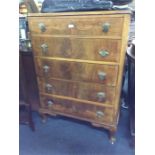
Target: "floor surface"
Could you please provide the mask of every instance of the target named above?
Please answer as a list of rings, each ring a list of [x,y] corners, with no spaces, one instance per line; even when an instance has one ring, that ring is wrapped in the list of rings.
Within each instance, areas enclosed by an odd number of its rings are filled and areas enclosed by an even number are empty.
[[[19,137],[20,135],[19,144],[19,149],[20,155],[134,155],[134,148],[130,147],[131,140],[129,128],[129,124],[128,109],[121,109],[121,113],[120,118],[118,129],[116,136],[117,140],[113,145],[109,142],[107,129],[100,128],[96,128],[90,125],[89,123],[77,120],[59,116],[57,117],[48,117],[47,122],[43,124],[40,117],[35,111],[33,114],[33,118],[35,125],[35,133],[26,125],[20,125],[20,130]]]

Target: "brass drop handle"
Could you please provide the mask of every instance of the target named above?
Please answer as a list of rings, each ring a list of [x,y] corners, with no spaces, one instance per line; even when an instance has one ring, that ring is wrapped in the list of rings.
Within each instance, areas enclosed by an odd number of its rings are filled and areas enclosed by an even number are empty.
[[[98,92],[97,95],[98,101],[101,102],[105,100],[106,96],[107,95],[103,92]]]
[[[49,66],[45,65],[43,67],[44,72],[47,73],[48,73],[48,72],[50,68]]]
[[[100,50],[99,53],[102,57],[105,57],[109,55],[109,52],[105,50]]]
[[[41,32],[45,32],[46,31],[46,27],[44,23],[39,23],[38,26],[41,31]]]
[[[53,87],[51,84],[46,84],[45,87],[47,91],[48,92],[52,91]]]
[[[96,115],[98,118],[102,118],[104,115],[105,114],[101,111],[97,111],[96,114]]]
[[[99,71],[98,74],[99,79],[101,80],[105,80],[107,74],[105,72],[101,71]]]
[[[110,28],[110,24],[108,23],[104,23],[102,27],[103,32],[107,33],[108,32]]]
[[[43,44],[41,45],[42,51],[43,55],[44,54],[48,52],[48,45],[47,44]]]
[[[48,99],[47,104],[50,108],[54,103],[53,101],[49,100]]]

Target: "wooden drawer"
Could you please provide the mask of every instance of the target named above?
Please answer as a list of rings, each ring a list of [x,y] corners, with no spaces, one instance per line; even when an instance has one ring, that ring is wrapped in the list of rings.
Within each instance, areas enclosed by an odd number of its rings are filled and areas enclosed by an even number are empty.
[[[105,123],[103,122],[109,123],[113,122],[113,109],[108,107],[98,106],[87,104],[81,103],[83,102],[78,102],[70,100],[55,98],[48,96],[43,96],[43,95],[39,98],[41,98],[41,108],[46,109],[47,109],[52,112],[64,115],[67,114],[84,119],[86,119],[100,123]]]
[[[121,40],[103,39],[83,38],[71,38],[51,37],[38,37],[34,36],[32,40],[33,49],[35,57],[36,56],[46,56],[55,57],[68,58],[79,59],[88,60],[101,61],[105,61],[118,62],[120,57]]]
[[[40,92],[45,93],[56,95],[65,96],[80,99],[97,102],[99,102],[103,104],[113,104],[113,102],[115,95],[115,87],[107,87],[99,84],[95,84],[79,82],[74,82],[65,80],[51,79],[46,79],[38,78],[38,80],[39,88]]]
[[[120,37],[122,36],[123,18],[119,17],[111,17],[110,19],[110,16],[99,16],[96,15],[92,16],[76,16],[48,17],[29,17],[29,25],[31,34],[39,34],[58,35],[88,35],[93,36],[97,35],[101,36]]]
[[[118,67],[117,65],[109,65],[95,64],[80,62],[74,62],[58,60],[51,60],[45,59],[35,58],[35,63],[36,71],[37,75],[42,77],[49,78],[54,78],[70,80],[76,81],[87,82],[100,83],[105,85],[114,86],[115,86],[117,81]]]

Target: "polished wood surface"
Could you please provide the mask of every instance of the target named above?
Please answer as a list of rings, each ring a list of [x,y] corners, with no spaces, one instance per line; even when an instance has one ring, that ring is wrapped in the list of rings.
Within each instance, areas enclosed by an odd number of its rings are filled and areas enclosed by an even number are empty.
[[[62,99],[66,99],[72,101],[82,102],[83,104],[87,104],[99,106],[111,108],[113,107],[113,105],[100,103],[101,102],[90,101],[76,98],[64,96],[56,95],[45,93],[40,92],[40,95],[47,95],[51,97]]]
[[[40,92],[62,96],[67,96],[79,99],[82,99],[92,101],[99,102],[103,104],[112,104],[115,96],[115,87],[107,87],[103,85],[97,84],[88,83],[71,81],[67,80],[49,79],[38,78],[38,83]],[[106,96],[102,96],[103,93]],[[98,95],[102,94],[101,95],[101,96]]]
[[[50,36],[43,37],[33,36],[32,44],[34,45],[35,56],[54,57],[77,59],[86,60],[101,61],[118,62],[120,58],[120,52],[119,52],[121,48],[121,41],[119,40],[113,39],[107,39],[95,38],[97,39],[91,38],[81,38],[69,37],[71,38],[65,37],[48,37]],[[107,51],[109,55],[103,56],[99,53],[103,51]],[[48,46],[46,47],[42,47],[43,45]]]
[[[85,63],[81,63],[65,61],[52,60],[52,61],[45,59],[43,59],[35,58],[36,70],[36,72],[38,76],[50,78],[51,77],[60,79],[64,79],[76,81],[91,82],[96,83],[100,83],[105,85],[114,86],[116,85],[117,79],[118,70],[118,66],[108,65],[102,65]],[[105,79],[103,79],[103,80],[99,78],[100,73],[104,73],[102,72],[106,73]],[[47,67],[48,65],[48,69],[46,70],[43,68]]]
[[[91,122],[93,126],[104,127],[110,131],[110,140],[114,143],[114,135],[117,128],[119,117],[120,96],[125,55],[127,44],[129,25],[130,18],[129,11],[93,11],[91,12],[78,12],[56,13],[34,14],[29,14],[28,18],[31,35],[35,66],[38,82],[40,97],[40,102],[41,106],[39,111],[41,114],[60,115],[71,117]]]
[[[28,86],[28,83],[26,73],[26,69],[24,64],[22,52],[20,50],[19,55],[19,123],[21,124],[25,124],[29,125],[33,132],[35,130],[34,123],[32,117],[32,104],[31,99],[29,94],[29,90],[30,90]]]
[[[23,69],[25,73],[24,72],[24,77],[27,83],[27,93],[29,97],[29,101],[31,105],[32,110],[34,111],[38,111],[39,107],[39,97],[38,88],[36,74],[34,64],[33,58],[33,54],[32,51],[26,51],[28,52],[20,51],[20,55],[23,67]]]
[[[45,17],[39,18],[41,17],[36,17],[31,20],[30,18],[29,22],[29,26],[31,27],[30,33],[31,32],[32,36],[34,34],[42,34],[61,35],[87,35],[92,36],[96,35],[111,36],[121,36],[122,34],[122,28],[123,18],[114,17],[108,18],[110,17],[103,17],[96,15],[94,15],[93,19],[92,16],[68,16],[66,19],[66,16],[56,17]],[[108,32],[104,32],[103,30],[103,26],[105,23],[109,23],[110,25],[109,31]],[[40,23],[44,24],[46,29],[43,33],[40,29],[39,26]]]
[[[97,122],[102,122],[111,123],[113,120],[113,116],[112,118],[113,112],[112,108],[108,108],[99,106],[95,106],[87,104],[83,104],[82,102],[73,101],[65,99],[61,99],[52,97],[52,98],[49,96],[44,96],[46,95],[42,96],[41,97],[41,104],[42,108],[48,109],[48,110],[52,112],[52,111],[58,113],[58,114],[62,112],[63,113],[69,114],[83,118],[83,117],[91,120],[92,119],[96,121]],[[48,104],[51,103],[52,101],[52,104]],[[101,113],[101,114],[99,113],[100,111]]]

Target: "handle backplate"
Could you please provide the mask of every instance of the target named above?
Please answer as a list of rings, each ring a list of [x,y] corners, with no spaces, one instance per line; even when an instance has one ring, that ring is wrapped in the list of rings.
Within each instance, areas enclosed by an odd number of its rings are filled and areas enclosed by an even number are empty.
[[[44,23],[39,23],[38,26],[41,31],[41,32],[45,32],[46,31],[46,27]]]
[[[99,102],[105,101],[106,95],[104,92],[98,92],[97,94],[97,98]]]
[[[105,50],[100,50],[99,53],[102,57],[105,57],[109,55],[109,52]]]
[[[44,54],[48,52],[48,45],[47,44],[43,44],[41,45],[42,51],[43,55]]]
[[[53,107],[51,106],[55,103],[53,101],[49,100],[48,99],[47,104],[49,107]]]
[[[44,73],[48,73],[50,68],[49,66],[45,65],[43,67]]]
[[[108,32],[110,28],[110,24],[108,23],[104,23],[102,27],[103,32],[107,33]]]
[[[104,115],[105,114],[101,111],[97,111],[96,114],[96,115],[98,118],[102,118]]]
[[[53,87],[51,84],[47,84],[46,83],[45,88],[47,92],[51,92]]]
[[[105,72],[101,71],[99,71],[98,74],[99,79],[101,80],[105,80],[107,74]]]

